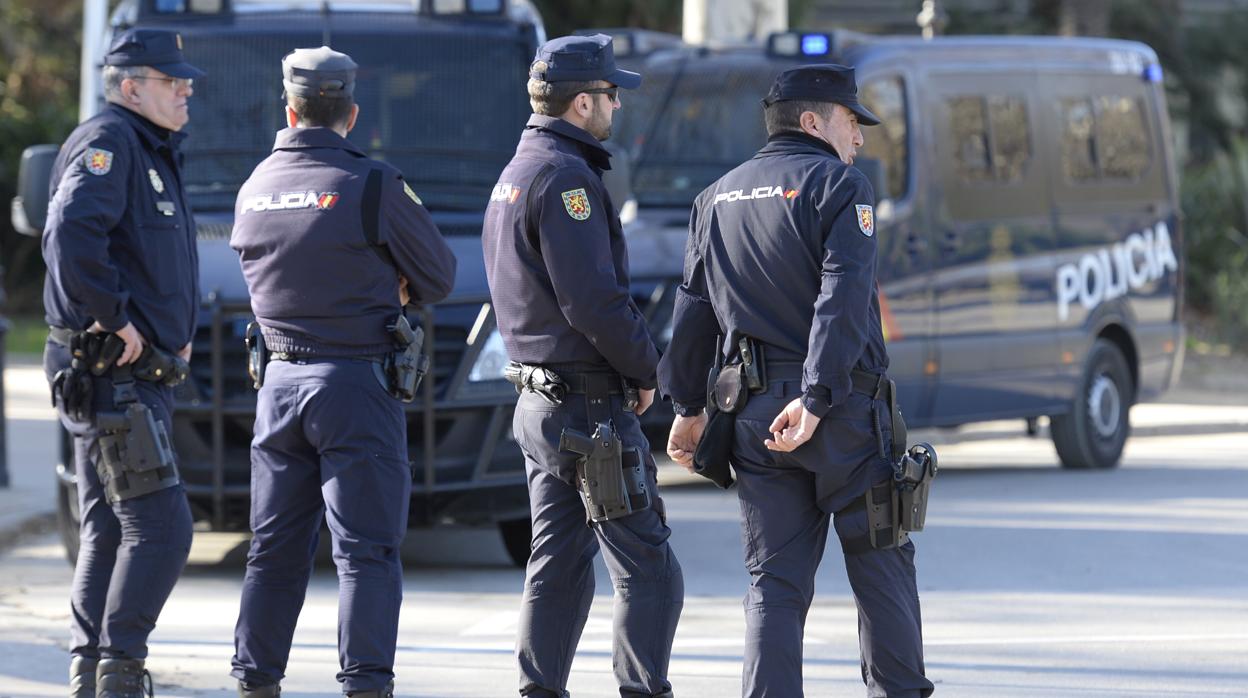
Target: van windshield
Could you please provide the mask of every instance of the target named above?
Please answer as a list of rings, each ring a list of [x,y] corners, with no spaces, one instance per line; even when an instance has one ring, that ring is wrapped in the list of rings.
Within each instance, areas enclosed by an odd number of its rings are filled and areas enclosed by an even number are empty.
[[[530,56],[527,47],[519,40],[499,40],[498,33],[440,28],[419,33],[333,32],[332,48],[350,54],[359,67],[354,98],[361,109],[358,122],[348,138],[368,155],[397,166],[431,210],[482,210],[497,177],[511,156],[530,111],[523,76]],[[324,42],[320,30],[256,32],[254,28],[229,32],[199,31],[186,44],[186,59],[209,74],[195,83],[195,93],[190,101],[191,121],[187,128],[185,184],[194,208],[200,211],[232,211],[237,191],[259,161],[270,152],[275,132],[285,126],[280,59],[295,47],[318,47]]]
[[[688,207],[704,188],[751,156],[767,142],[760,101],[782,67],[762,63],[755,58],[749,61],[707,62],[692,58],[681,71],[678,59],[657,68],[653,65],[641,68],[644,83],[635,98],[626,101],[616,118],[616,140],[632,157],[634,194],[641,207]]]

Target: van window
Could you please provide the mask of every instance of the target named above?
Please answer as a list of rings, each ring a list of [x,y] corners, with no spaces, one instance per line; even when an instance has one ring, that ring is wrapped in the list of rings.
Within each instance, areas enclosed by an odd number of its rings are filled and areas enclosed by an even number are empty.
[[[862,150],[862,157],[879,160],[884,166],[889,198],[900,201],[909,197],[909,171],[908,122],[904,84],[900,75],[871,81],[863,87],[862,103],[880,118],[881,122],[878,126],[863,128],[865,145]]]
[[[1067,98],[1062,100],[1063,127],[1062,142],[1063,171],[1069,181],[1082,181],[1097,179],[1138,179],[1147,171],[1151,162],[1151,149],[1141,100],[1120,96],[1101,96],[1094,99],[1082,98]]]
[[[1110,178],[1138,179],[1147,170],[1150,162],[1150,148],[1141,100],[1124,97],[1103,96],[1097,98],[1097,120],[1096,137],[1103,176]]]
[[[1021,180],[1031,154],[1029,125],[1025,101],[1021,97],[997,95],[985,97],[977,95],[952,97],[947,100],[956,174],[965,181],[1006,183]]]

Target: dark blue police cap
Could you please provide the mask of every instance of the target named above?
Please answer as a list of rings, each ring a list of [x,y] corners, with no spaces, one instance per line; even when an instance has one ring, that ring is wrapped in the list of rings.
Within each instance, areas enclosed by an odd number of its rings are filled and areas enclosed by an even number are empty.
[[[302,48],[291,51],[282,59],[283,85],[287,94],[303,97],[347,98],[353,95],[357,65],[347,54],[335,51],[325,45],[318,48]]]
[[[784,101],[800,101],[829,102],[843,105],[856,115],[860,124],[870,126],[880,124],[879,118],[858,102],[854,68],[832,64],[816,64],[792,68],[779,74],[762,102],[765,106]]]
[[[538,49],[535,59],[530,68],[529,77],[547,82],[589,81],[603,80],[626,89],[638,88],[642,77],[637,73],[616,68],[611,37],[604,34],[597,34],[588,36],[565,36],[548,41]]]
[[[187,63],[182,52],[182,39],[180,34],[169,30],[147,29],[129,29],[115,37],[108,53],[104,56],[104,64],[114,66],[149,66],[172,77],[190,79],[203,77],[206,73]]]

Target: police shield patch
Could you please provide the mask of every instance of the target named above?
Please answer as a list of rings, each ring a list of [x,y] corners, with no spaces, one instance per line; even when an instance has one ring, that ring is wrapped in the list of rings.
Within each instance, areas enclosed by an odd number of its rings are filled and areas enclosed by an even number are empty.
[[[587,194],[584,188],[579,188],[561,193],[567,214],[575,220],[582,221],[588,219],[591,215],[591,209]]]
[[[855,205],[858,224],[861,232],[870,238],[874,233],[874,219],[872,206],[868,205]]]
[[[113,160],[113,152],[106,150],[92,147],[87,149],[84,156],[84,165],[89,172],[96,175],[105,175],[110,171]]]

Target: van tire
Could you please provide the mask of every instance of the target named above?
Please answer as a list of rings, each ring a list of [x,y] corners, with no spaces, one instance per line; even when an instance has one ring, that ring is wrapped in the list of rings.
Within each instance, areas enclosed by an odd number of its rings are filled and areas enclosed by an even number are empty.
[[[498,526],[504,547],[513,564],[522,569],[526,567],[531,554],[531,539],[532,531],[530,518],[522,518],[498,522]]]
[[[1121,350],[1112,342],[1098,337],[1091,350],[1071,410],[1065,414],[1052,416],[1050,422],[1051,435],[1063,467],[1073,469],[1107,469],[1118,466],[1130,430],[1129,411],[1134,399],[1134,388],[1129,367]]]
[[[75,483],[66,481],[58,477],[56,491],[57,504],[56,517],[57,527],[65,552],[67,559],[71,566],[76,565],[80,544],[80,535],[81,515],[79,509],[77,487]]]

